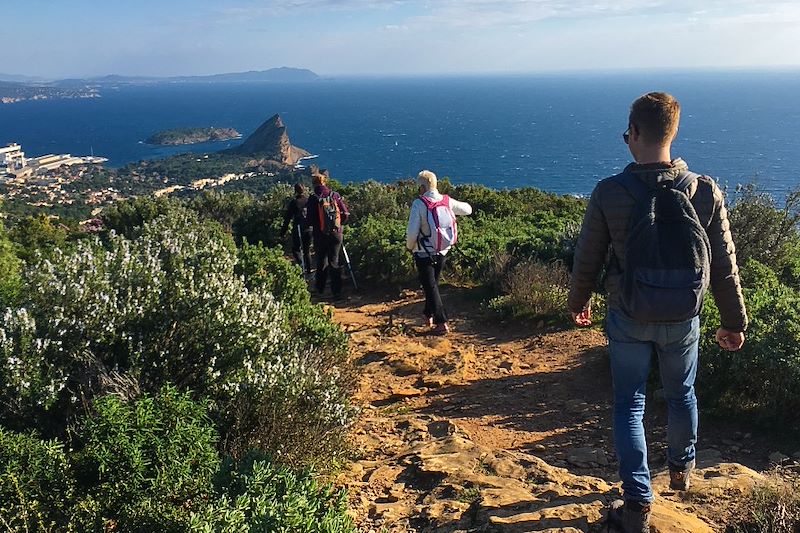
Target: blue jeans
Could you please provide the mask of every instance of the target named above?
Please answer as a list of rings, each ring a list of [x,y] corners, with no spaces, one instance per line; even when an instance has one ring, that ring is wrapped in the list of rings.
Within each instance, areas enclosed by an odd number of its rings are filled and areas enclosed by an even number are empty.
[[[619,472],[625,499],[651,503],[653,497],[647,460],[648,456],[643,423],[646,387],[653,350],[657,354],[663,388],[668,407],[668,461],[671,469],[682,470],[695,458],[698,418],[694,384],[697,370],[699,333],[699,317],[678,324],[641,324],[630,320],[618,311],[610,310],[606,321],[614,391],[614,440],[619,462]]]

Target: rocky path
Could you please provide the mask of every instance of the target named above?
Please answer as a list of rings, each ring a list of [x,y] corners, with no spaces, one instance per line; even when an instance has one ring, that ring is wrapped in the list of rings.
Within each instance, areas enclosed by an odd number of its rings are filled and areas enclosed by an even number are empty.
[[[611,428],[611,380],[603,335],[599,330],[552,331],[539,324],[524,328],[500,323],[495,315],[481,310],[480,300],[469,292],[451,289],[444,294],[450,308],[458,310],[452,321],[454,331],[445,338],[430,336],[420,322],[421,294],[408,291],[395,298],[353,298],[335,310],[335,317],[351,335],[355,356],[362,373],[358,399],[365,407],[354,431],[356,457],[339,481],[349,489],[354,516],[364,532],[443,532],[474,531],[543,532],[607,531],[603,517],[609,502],[619,497]],[[738,462],[758,468],[766,466],[769,442],[760,442],[737,428],[710,425],[702,436],[694,488],[686,494],[668,491],[665,471],[665,407],[656,394],[649,398],[647,421],[651,463],[659,496],[654,515],[655,532],[693,532],[722,531],[726,505],[761,476]]]

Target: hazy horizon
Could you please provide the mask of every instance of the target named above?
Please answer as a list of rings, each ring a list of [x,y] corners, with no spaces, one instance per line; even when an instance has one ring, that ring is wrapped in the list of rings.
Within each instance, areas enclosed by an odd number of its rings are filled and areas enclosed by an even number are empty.
[[[90,0],[77,0],[59,5],[45,0],[30,0],[4,7],[5,30],[0,35],[0,45],[7,53],[2,69],[3,73],[51,79],[95,77],[111,74],[162,77],[241,72],[287,66],[310,69],[324,77],[380,77],[450,75],[527,74],[592,71],[614,69],[800,69],[800,3],[782,0],[577,0],[567,3],[560,0],[287,0],[174,0],[166,3],[155,0],[121,4]]]
[[[700,73],[715,74],[800,73],[800,65],[786,65],[754,66],[747,65],[738,67],[726,67],[706,66],[665,68],[659,69],[650,67],[616,68],[557,69],[532,71],[476,71],[470,72],[422,73],[355,73],[321,74],[310,69],[324,81],[363,79],[387,80],[394,79],[421,79],[487,77],[537,77],[560,76],[625,75],[656,74],[685,74]],[[188,74],[164,74],[160,75],[138,74],[130,74],[123,72],[112,72],[90,75],[77,74],[60,77],[46,77],[17,72],[0,72],[0,79],[4,76],[54,81],[69,79],[92,79],[110,76],[117,76],[129,78],[153,78],[201,77],[225,74],[234,74],[275,69],[285,67],[299,69],[306,67],[282,65],[277,67],[251,68],[234,72],[230,71],[220,72],[204,72]]]

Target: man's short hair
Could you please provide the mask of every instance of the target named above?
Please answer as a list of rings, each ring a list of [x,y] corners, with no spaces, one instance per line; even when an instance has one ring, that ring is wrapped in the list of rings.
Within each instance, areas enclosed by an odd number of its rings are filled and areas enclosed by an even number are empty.
[[[673,140],[677,132],[680,116],[680,104],[672,95],[662,92],[651,92],[636,99],[631,106],[629,117],[629,123],[637,128],[644,141],[650,144],[667,145]]]
[[[424,187],[426,191],[435,190],[437,187],[437,176],[431,171],[427,170],[423,170],[418,174],[417,181],[418,185]]]

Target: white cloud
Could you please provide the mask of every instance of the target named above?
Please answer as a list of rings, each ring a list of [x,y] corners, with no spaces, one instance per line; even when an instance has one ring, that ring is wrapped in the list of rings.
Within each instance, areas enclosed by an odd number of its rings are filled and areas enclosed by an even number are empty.
[[[599,22],[605,19],[627,16],[639,16],[651,18],[655,22],[660,17],[672,16],[676,17],[685,16],[687,23],[703,20],[715,23],[738,22],[783,22],[800,20],[800,2],[784,0],[400,0],[254,0],[234,7],[218,9],[215,14],[223,21],[239,21],[328,11],[341,12],[390,11],[395,8],[405,7],[417,14],[402,18],[389,26],[413,25],[464,28],[512,27],[552,19],[590,18]]]

